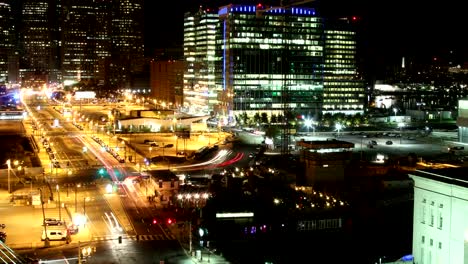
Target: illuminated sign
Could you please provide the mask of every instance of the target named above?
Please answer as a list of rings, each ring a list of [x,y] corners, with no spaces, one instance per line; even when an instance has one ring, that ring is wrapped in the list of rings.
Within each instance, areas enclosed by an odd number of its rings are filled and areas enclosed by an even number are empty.
[[[246,212],[242,213],[216,213],[216,218],[238,218],[253,217],[254,215],[254,213],[252,212]]]
[[[96,93],[93,91],[76,91],[74,96],[76,100],[85,99],[94,99],[96,97]]]

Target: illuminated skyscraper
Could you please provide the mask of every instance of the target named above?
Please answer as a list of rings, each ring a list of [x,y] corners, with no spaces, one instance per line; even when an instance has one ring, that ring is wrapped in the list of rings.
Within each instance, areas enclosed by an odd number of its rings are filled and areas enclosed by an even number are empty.
[[[57,58],[53,56],[58,54],[58,48],[55,44],[53,36],[57,25],[51,22],[54,16],[55,9],[52,1],[24,0],[22,5],[21,14],[22,18],[21,41],[22,50],[21,57],[21,62],[20,77],[23,81],[23,84],[29,86],[41,86],[49,81],[50,74],[58,71],[58,65]]]
[[[349,114],[364,113],[364,102],[365,98],[364,83],[357,71],[356,58],[356,33],[353,29],[353,23],[357,18],[354,17],[350,18],[343,18],[332,21],[327,21],[326,25],[324,54],[325,60],[323,102],[323,108],[322,113],[342,113]]]
[[[186,13],[184,20],[184,55],[187,63],[184,75],[184,105],[189,112],[202,113],[206,114],[210,111],[215,110],[218,105],[216,89],[214,77],[215,71],[215,45],[216,25],[219,21],[217,12],[213,10],[200,8],[198,12],[194,14]]]
[[[13,32],[12,13],[11,6],[3,1],[0,1],[0,39],[1,37],[0,45],[0,82],[8,82],[8,74],[10,57],[13,50]]]
[[[313,116],[327,112],[341,112],[347,114],[352,114],[363,111],[364,103],[363,83],[356,70],[356,48],[355,31],[349,26],[342,26],[343,23],[331,22],[317,15],[314,8],[287,7],[265,7],[261,5],[230,5],[219,8],[216,26],[216,36],[212,37],[206,34],[213,28],[217,16],[201,10],[195,15],[185,15],[184,50],[188,67],[185,74],[185,84],[184,95],[186,104],[213,113],[218,116],[227,117],[232,121],[234,117],[245,113],[250,116],[263,113],[270,115],[283,116],[286,112],[306,116]],[[209,79],[204,83],[196,76],[205,76]],[[212,46],[207,45],[216,42],[214,56],[212,56]],[[214,71],[214,86],[211,79]]]
[[[318,17],[314,9],[310,8],[275,8],[264,10],[262,6],[252,6],[228,5],[219,9],[220,23],[218,29],[219,39],[217,53],[218,60],[216,75],[216,84],[221,92],[219,96],[222,102],[223,116],[233,117],[242,113],[252,116],[256,113],[266,113],[270,115],[283,116],[286,109],[290,109],[299,114],[314,115],[321,109],[323,86],[323,70],[324,56],[323,25],[322,18]]]
[[[113,6],[112,13],[112,47],[111,84],[123,88],[131,88],[132,80],[132,75],[143,70],[144,60],[143,18],[143,0],[115,0],[111,2]]]

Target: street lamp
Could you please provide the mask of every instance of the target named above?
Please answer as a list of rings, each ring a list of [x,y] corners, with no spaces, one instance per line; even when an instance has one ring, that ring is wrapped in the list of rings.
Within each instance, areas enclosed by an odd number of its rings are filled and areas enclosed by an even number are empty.
[[[77,211],[77,188],[81,187],[81,185],[79,184],[75,184],[75,214]]]
[[[393,108],[393,110],[396,118],[396,115],[398,111],[398,109],[397,108]]]
[[[402,138],[403,134],[402,136],[402,130],[405,125],[405,123],[400,122],[399,124],[398,122],[398,126],[400,129],[400,144],[402,144]]]
[[[342,124],[338,123],[335,125],[335,127],[338,133],[338,137],[339,136],[341,129],[345,128],[344,127]]]
[[[8,167],[8,173],[7,171],[8,175],[8,193],[11,193],[10,182],[10,178],[11,162],[9,158],[6,162],[6,163]]]
[[[309,133],[310,129],[312,126],[312,119],[305,119],[304,122],[304,124],[307,128],[307,133]]]
[[[61,221],[61,206],[60,195],[59,186],[57,183],[56,187],[58,199],[59,211],[59,221]]]

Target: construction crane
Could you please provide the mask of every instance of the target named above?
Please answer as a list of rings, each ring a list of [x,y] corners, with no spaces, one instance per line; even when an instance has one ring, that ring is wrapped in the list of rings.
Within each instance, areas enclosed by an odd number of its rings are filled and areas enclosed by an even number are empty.
[[[281,68],[282,76],[281,98],[281,102],[283,113],[282,127],[281,136],[281,155],[289,155],[290,153],[291,127],[291,118],[293,118],[291,107],[290,93],[289,88],[290,85],[289,80],[290,70],[289,57],[290,59],[289,44],[290,41],[288,25],[286,22],[287,14],[283,16],[283,37],[287,36],[285,42],[284,40],[285,45],[282,50]],[[257,5],[256,14],[256,18],[263,18],[264,13],[275,10],[288,8],[291,7],[316,1],[317,0],[306,0],[302,1],[294,2],[284,5],[282,0],[280,2],[280,6],[262,8],[261,4]]]

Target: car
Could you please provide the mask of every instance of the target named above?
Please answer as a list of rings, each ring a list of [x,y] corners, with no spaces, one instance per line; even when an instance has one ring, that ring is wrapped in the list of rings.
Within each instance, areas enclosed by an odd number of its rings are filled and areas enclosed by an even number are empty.
[[[393,143],[393,142],[389,140],[390,141],[386,141],[386,145],[392,145]]]
[[[62,225],[62,222],[54,218],[45,218],[44,221],[45,224],[48,225]]]
[[[178,151],[176,154],[178,155],[185,156],[187,153],[184,151]]]
[[[71,234],[77,234],[79,231],[79,226],[72,224],[68,226],[67,229],[70,235]]]
[[[171,144],[166,144],[168,145],[164,145],[164,148],[171,148],[175,145]]]
[[[455,146],[451,149],[456,150],[464,150],[464,147],[462,146]]]
[[[373,145],[377,145],[377,142],[375,140],[372,140],[368,142]]]

